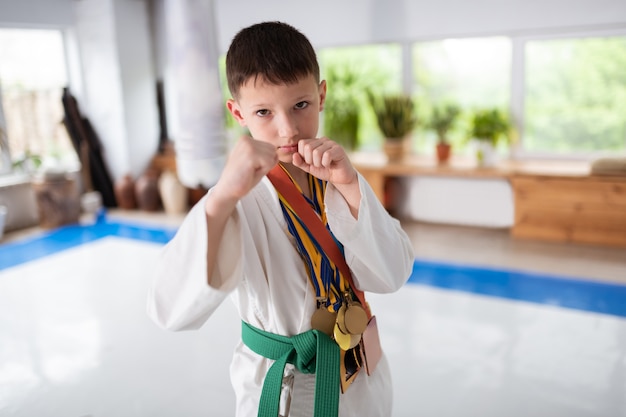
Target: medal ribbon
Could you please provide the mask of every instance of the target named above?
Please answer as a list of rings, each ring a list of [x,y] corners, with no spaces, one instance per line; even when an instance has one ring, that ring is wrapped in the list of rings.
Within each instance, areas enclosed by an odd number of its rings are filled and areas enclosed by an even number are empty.
[[[350,288],[366,311],[368,318],[372,316],[368,305],[365,300],[364,293],[353,286],[351,271],[344,260],[343,247],[340,242],[336,240],[327,226],[306,201],[299,188],[281,165],[277,164],[267,175],[277,191],[282,205],[282,201],[288,202],[299,223],[305,228],[311,239],[315,240],[322,253],[340,272],[340,289],[342,293],[345,288]],[[341,295],[339,295],[338,306],[341,304]],[[321,199],[323,208],[323,193]],[[311,282],[315,281],[311,278]]]
[[[277,191],[282,210],[290,233],[295,239],[297,250],[303,261],[317,298],[329,299],[329,310],[334,311],[338,310],[341,305],[347,281],[339,269],[327,255],[303,220],[297,214],[295,208],[277,186]],[[278,164],[268,176],[272,182],[277,174],[287,179],[316,214],[321,222],[331,235],[333,234],[328,227],[324,206],[324,195],[327,183],[308,174],[309,185],[312,198],[310,199],[303,195],[301,189],[282,165]],[[334,242],[341,247],[341,243],[333,237]]]

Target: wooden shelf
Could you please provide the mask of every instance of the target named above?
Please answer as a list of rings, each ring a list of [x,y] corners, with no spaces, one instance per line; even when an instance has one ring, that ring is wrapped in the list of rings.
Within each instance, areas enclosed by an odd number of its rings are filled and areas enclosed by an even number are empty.
[[[385,183],[389,178],[407,176],[460,177],[474,179],[488,179],[501,178],[510,182],[514,193],[515,221],[510,233],[513,237],[607,245],[626,246],[626,176],[606,176],[590,175],[591,163],[583,161],[564,161],[544,160],[522,161],[503,160],[494,168],[481,168],[471,159],[453,158],[447,165],[439,165],[434,157],[417,156],[411,155],[398,162],[389,163],[383,153],[356,153],[350,156],[354,166],[367,180],[380,200],[385,202]]]

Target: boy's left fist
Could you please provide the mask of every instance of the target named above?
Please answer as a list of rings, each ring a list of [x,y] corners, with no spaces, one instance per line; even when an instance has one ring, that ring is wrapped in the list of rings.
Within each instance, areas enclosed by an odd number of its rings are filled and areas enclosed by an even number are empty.
[[[303,139],[298,142],[298,152],[293,154],[292,163],[299,168],[307,172],[316,177],[334,184],[348,184],[357,180],[357,172],[353,167],[343,147],[328,138],[323,137],[314,139]]]

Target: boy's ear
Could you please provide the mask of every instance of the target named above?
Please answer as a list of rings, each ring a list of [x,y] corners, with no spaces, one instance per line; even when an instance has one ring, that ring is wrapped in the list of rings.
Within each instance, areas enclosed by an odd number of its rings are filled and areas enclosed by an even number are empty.
[[[239,107],[234,99],[228,99],[226,103],[226,106],[228,110],[233,116],[241,126],[245,126],[246,124]]]
[[[320,83],[318,90],[319,90],[320,98],[320,105],[319,112],[323,111],[326,97],[327,85],[325,80],[322,80]]]

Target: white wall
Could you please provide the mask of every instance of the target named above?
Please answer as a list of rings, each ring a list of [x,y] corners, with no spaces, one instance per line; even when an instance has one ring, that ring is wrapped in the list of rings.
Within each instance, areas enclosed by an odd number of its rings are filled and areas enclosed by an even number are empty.
[[[19,27],[50,28],[59,28],[71,26],[74,22],[73,9],[73,5],[74,1],[70,0],[0,0],[0,27]]]
[[[144,1],[132,0],[115,0],[116,39],[120,66],[121,84],[123,100],[128,164],[116,172],[116,179],[128,172],[136,177],[143,172],[158,149],[159,136],[158,113],[156,90],[156,71],[154,63],[148,9],[147,5]]]
[[[407,41],[445,36],[454,37],[500,34],[527,34],[550,31],[587,29],[603,26],[617,26],[626,27],[626,0],[439,0],[435,2],[423,0],[320,0],[313,2],[282,0],[267,0],[260,2],[249,0],[216,0],[220,48],[224,52],[235,33],[249,24],[265,20],[282,20],[295,26],[305,33],[316,47],[392,41]]]
[[[123,99],[121,81],[121,71],[118,56],[113,7],[113,1],[84,0],[76,3],[75,11],[76,19],[76,31],[82,64],[84,83],[83,101],[79,103],[81,111],[88,117],[100,139],[103,143],[105,160],[110,171],[123,173],[129,162],[127,147],[128,136],[126,131],[123,110]]]

